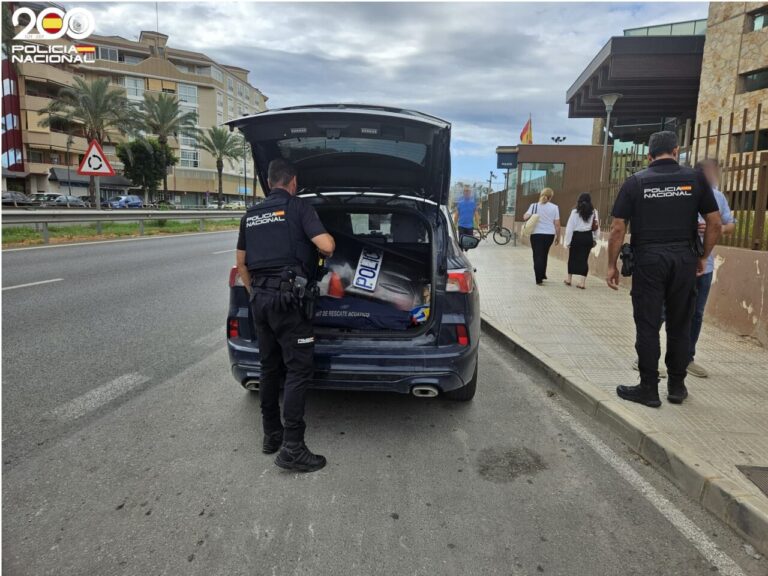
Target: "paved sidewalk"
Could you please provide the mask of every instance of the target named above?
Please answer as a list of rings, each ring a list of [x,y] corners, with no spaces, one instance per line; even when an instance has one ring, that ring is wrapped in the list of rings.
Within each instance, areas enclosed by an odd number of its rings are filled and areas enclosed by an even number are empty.
[[[705,324],[697,348],[697,361],[711,372],[708,379],[686,378],[690,396],[681,407],[667,403],[663,393],[661,409],[652,409],[619,400],[615,394],[616,384],[637,384],[640,375],[630,368],[634,357],[634,330],[629,292],[626,288],[614,293],[601,278],[589,277],[586,291],[564,285],[565,262],[550,257],[547,281],[540,288],[534,282],[530,247],[497,246],[486,242],[468,254],[476,268],[484,318],[496,329],[557,376],[567,394],[597,418],[615,429],[633,448],[663,469],[678,485],[745,536],[765,553],[768,546],[768,498],[737,469],[737,465],[768,466],[768,351],[753,342]],[[665,392],[663,379],[659,391]]]

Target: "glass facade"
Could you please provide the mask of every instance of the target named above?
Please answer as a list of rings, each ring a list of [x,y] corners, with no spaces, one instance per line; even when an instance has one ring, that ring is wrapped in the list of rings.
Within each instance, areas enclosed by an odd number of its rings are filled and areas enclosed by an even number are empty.
[[[702,35],[706,34],[707,20],[705,19],[697,20],[643,27],[624,30],[624,36],[673,36]]]
[[[518,169],[520,172],[520,186],[523,195],[538,195],[542,189],[549,187],[557,191],[562,188],[565,163],[546,163],[536,162],[534,163],[523,163],[519,164]]]
[[[742,75],[743,87],[743,92],[749,92],[768,88],[768,68],[765,69]]]

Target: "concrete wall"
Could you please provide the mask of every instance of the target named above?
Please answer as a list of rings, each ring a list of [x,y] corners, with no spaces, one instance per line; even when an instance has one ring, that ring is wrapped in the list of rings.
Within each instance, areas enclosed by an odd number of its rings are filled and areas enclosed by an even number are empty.
[[[715,251],[715,272],[706,311],[705,322],[714,324],[721,328],[737,334],[757,340],[764,346],[768,347],[768,252],[721,246],[716,246]],[[590,255],[590,275],[604,279],[607,269],[607,232],[603,231],[601,239]],[[564,274],[568,253],[567,249],[562,245],[552,248],[550,254],[555,260],[550,262],[550,266],[562,266]],[[525,245],[529,245],[528,240],[520,236],[521,223],[514,223],[510,215],[504,218],[504,226],[514,227],[518,233],[518,240]],[[622,284],[629,289],[631,282],[622,276]]]

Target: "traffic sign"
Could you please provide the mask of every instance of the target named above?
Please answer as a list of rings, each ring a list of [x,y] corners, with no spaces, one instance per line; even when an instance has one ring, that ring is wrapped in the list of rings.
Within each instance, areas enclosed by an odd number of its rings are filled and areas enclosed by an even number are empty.
[[[99,143],[95,139],[92,140],[86,153],[77,171],[78,175],[93,176],[115,176],[115,171],[108,161]]]

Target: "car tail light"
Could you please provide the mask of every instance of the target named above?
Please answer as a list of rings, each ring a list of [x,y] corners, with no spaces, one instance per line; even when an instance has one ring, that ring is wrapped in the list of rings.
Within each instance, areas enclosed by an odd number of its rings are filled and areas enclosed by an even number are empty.
[[[473,279],[472,272],[467,269],[460,269],[458,270],[449,270],[446,287],[447,292],[471,293],[473,289]]]
[[[229,280],[229,287],[231,288],[237,286],[245,286],[239,274],[236,266],[233,266],[230,271]]]
[[[462,346],[469,346],[469,340],[467,330],[465,325],[460,324],[456,325],[456,329],[457,339],[458,344]]]
[[[239,336],[239,320],[236,318],[230,318],[228,322],[228,338],[235,338]]]

